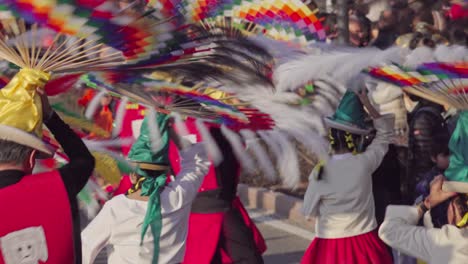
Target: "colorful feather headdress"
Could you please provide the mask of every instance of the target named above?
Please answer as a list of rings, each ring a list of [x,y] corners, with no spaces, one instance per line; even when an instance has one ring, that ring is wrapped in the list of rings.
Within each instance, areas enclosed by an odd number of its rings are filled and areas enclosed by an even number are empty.
[[[468,109],[468,62],[460,62],[458,63],[426,63],[415,69],[410,69],[396,65],[389,65],[382,67],[369,68],[367,72],[372,76],[399,86],[406,92],[426,99],[442,105],[450,106],[456,109],[464,110]]]
[[[241,82],[248,77],[253,77],[249,81],[269,82],[264,76],[270,69],[260,61],[268,60],[269,55],[248,41],[220,34],[213,34],[200,27],[175,18],[161,17],[157,10],[149,9],[145,12],[132,12],[128,10],[121,10],[115,1],[105,0],[97,1],[30,1],[26,3],[15,1],[4,1],[0,3],[0,10],[6,10],[7,16],[21,17],[30,25],[36,24],[59,33],[51,42],[49,46],[60,51],[64,49],[69,52],[62,53],[56,58],[48,58],[45,53],[37,52],[35,56],[28,55],[22,56],[28,62],[27,58],[46,57],[47,65],[40,65],[43,71],[73,71],[118,68],[124,70],[152,70],[167,71],[173,74],[188,75],[196,80],[208,76],[221,78],[233,70],[239,70],[243,75],[241,79],[232,74],[228,76],[237,82]],[[25,43],[24,38],[20,38],[16,43],[20,42]],[[30,31],[26,25],[22,31]],[[5,59],[9,59],[8,55],[4,51]],[[249,51],[254,48],[255,53]]]
[[[275,39],[295,42],[300,44],[304,44],[313,40],[317,40],[321,41],[325,40],[325,32],[319,20],[315,15],[318,10],[311,10],[300,0],[281,1],[271,0],[243,0],[239,1],[223,0],[219,1],[209,0],[194,0],[190,1],[172,0],[164,0],[156,2],[160,5],[161,12],[168,16],[178,16],[193,23],[198,22],[211,24],[226,25],[226,20],[230,24],[237,25],[248,31],[256,30],[257,33],[265,34]]]

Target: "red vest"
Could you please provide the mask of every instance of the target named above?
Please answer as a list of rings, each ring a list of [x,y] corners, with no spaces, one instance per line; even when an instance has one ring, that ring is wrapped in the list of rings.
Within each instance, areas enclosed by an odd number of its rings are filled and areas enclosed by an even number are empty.
[[[0,211],[2,215],[0,219],[0,264],[34,263],[41,264],[69,264],[74,263],[73,230],[71,212],[67,193],[58,171],[26,176],[17,183],[0,189]]]

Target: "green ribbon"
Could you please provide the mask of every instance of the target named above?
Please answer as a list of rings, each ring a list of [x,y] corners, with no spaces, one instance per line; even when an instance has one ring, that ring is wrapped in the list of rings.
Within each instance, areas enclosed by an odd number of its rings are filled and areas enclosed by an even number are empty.
[[[149,227],[151,227],[151,231],[154,238],[154,250],[152,263],[157,264],[158,260],[160,247],[159,243],[162,226],[162,219],[160,194],[164,189],[167,178],[166,171],[162,171],[157,175],[150,175],[138,167],[136,172],[146,178],[142,184],[141,195],[145,196],[149,196],[148,207],[143,224],[141,236],[141,243],[143,243],[144,237]],[[160,131],[161,139],[161,146],[157,152],[152,152],[150,134],[147,117],[146,117],[141,126],[140,135],[137,140],[133,145],[128,157],[130,160],[138,162],[153,163],[163,165],[169,165],[169,130],[168,126],[169,116],[161,114],[159,114],[156,121]]]
[[[335,122],[340,122],[347,125],[354,125],[365,130],[366,126],[365,119],[365,114],[363,106],[361,102],[357,96],[354,92],[348,90],[344,95],[335,113],[332,118]]]
[[[447,178],[452,181],[468,182],[468,111],[463,111],[460,115],[458,120],[457,125],[452,135],[449,144],[450,154],[450,164],[448,169],[444,173]]]

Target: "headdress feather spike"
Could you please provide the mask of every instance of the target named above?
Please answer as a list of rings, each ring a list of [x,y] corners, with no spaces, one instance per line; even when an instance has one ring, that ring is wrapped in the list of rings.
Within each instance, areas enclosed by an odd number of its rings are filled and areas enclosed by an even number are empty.
[[[98,108],[100,104],[101,99],[107,94],[107,91],[103,90],[102,90],[91,100],[87,108],[85,113],[85,117],[88,119],[92,119]]]
[[[148,136],[150,137],[151,147],[151,149],[153,153],[157,153],[158,152],[160,148],[162,143],[160,130],[156,121],[157,119],[157,113],[155,109],[151,107],[147,107],[149,109],[147,113],[148,117],[148,121],[147,125],[150,132]]]
[[[248,149],[249,147],[252,151],[267,179],[273,181],[277,180],[277,176],[273,165],[266,151],[262,147],[258,141],[254,132],[250,130],[244,129],[240,131],[240,133],[246,142]]]
[[[204,145],[209,156],[215,165],[219,165],[222,161],[223,159],[223,155],[215,141],[211,135],[207,127],[206,127],[201,119],[197,119],[196,122],[196,126],[202,137],[202,139],[205,143]]]
[[[284,134],[280,131],[269,131],[268,133],[273,139],[277,141],[280,146],[282,155],[281,155],[279,163],[279,168],[280,174],[285,185],[291,188],[295,188],[300,182],[300,178],[299,159],[297,153],[297,149],[290,140],[287,135]]]
[[[126,108],[129,100],[128,97],[123,97],[119,104],[119,106],[116,112],[116,115],[114,123],[115,125],[112,132],[112,136],[115,137],[119,135],[122,130],[123,123],[126,112]]]
[[[224,125],[221,126],[221,131],[222,133],[226,138],[229,142],[233,149],[234,153],[239,161],[241,165],[247,172],[252,173],[255,171],[255,167],[253,163],[249,153],[245,151],[245,147],[243,146],[241,137],[236,133],[228,128]]]

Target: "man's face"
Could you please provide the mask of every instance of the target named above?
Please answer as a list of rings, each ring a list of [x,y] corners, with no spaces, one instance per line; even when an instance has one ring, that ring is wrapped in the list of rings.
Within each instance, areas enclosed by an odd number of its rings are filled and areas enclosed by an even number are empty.
[[[367,40],[368,36],[368,35],[364,28],[361,24],[356,21],[350,21],[349,26],[349,39],[350,43],[354,46],[359,47],[367,46],[368,42]]]

